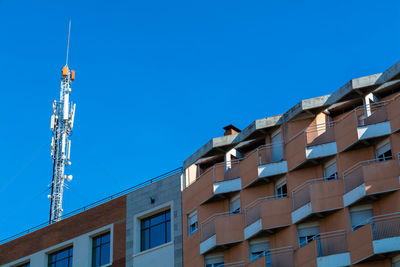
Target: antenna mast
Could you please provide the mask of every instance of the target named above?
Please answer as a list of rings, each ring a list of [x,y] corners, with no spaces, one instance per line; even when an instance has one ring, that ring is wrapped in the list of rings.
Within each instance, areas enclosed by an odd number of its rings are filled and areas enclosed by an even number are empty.
[[[60,100],[58,101],[53,101],[53,113],[51,117],[51,130],[53,135],[51,145],[51,156],[53,159],[53,166],[52,189],[51,195],[47,196],[51,199],[49,224],[50,224],[60,221],[63,212],[62,205],[64,184],[66,179],[69,183],[72,179],[72,175],[65,175],[64,172],[65,166],[71,165],[70,158],[71,141],[68,139],[71,135],[74,121],[75,109],[76,105],[69,101],[69,94],[72,92],[70,87],[75,78],[75,71],[71,70],[68,66],[69,41],[70,37],[71,22],[69,22],[69,27],[67,49],[66,65],[62,69]]]

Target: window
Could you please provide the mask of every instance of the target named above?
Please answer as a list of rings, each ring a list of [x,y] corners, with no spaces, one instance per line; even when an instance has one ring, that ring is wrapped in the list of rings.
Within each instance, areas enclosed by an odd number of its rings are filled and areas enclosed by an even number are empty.
[[[392,159],[392,155],[391,150],[390,143],[388,139],[385,140],[385,141],[381,143],[376,146],[376,157],[377,161],[383,161],[390,160]]]
[[[189,213],[188,220],[188,230],[189,236],[193,234],[198,231],[198,226],[197,211],[195,211],[190,214]]]
[[[167,210],[147,218],[141,220],[141,252],[146,250],[167,243],[171,241],[171,217],[170,210]]]
[[[250,256],[250,262],[251,262],[266,254],[264,253],[268,251],[269,251],[270,247],[269,245],[269,241],[267,238],[263,238],[261,239],[257,239],[251,240],[249,244]],[[269,259],[269,257],[268,256],[267,259],[267,263]]]
[[[223,254],[212,254],[214,255],[209,255],[205,256],[205,267],[223,267],[224,265],[224,259]]]
[[[236,214],[240,213],[241,206],[240,205],[240,194],[238,194],[234,196],[230,199],[230,213],[232,214]]]
[[[312,241],[315,236],[319,234],[319,227],[318,223],[314,222],[312,223],[307,223],[298,225],[298,231],[299,247],[301,247]]]
[[[278,162],[282,160],[283,160],[283,153],[282,140],[281,133],[282,132],[278,131],[274,133],[273,133],[271,137],[272,151],[273,162]]]
[[[93,238],[92,253],[92,267],[98,267],[103,266],[110,263],[110,232],[97,236]]]
[[[371,218],[373,217],[373,213],[372,206],[370,205],[363,205],[359,206],[355,206],[350,209],[350,214],[351,226],[353,231],[361,227],[370,222]]]
[[[30,267],[30,263],[28,262],[26,263],[24,263],[20,265],[15,266],[17,267]]]
[[[282,178],[282,179],[277,181],[275,187],[275,194],[276,198],[288,197],[287,196],[287,189],[286,178]]]
[[[72,267],[73,247],[69,247],[59,251],[49,254],[48,259],[48,266],[51,267]]]
[[[334,160],[330,160],[332,161],[328,161],[325,165],[324,163],[324,179],[326,180],[330,180],[337,179],[338,174],[337,173],[336,161]]]

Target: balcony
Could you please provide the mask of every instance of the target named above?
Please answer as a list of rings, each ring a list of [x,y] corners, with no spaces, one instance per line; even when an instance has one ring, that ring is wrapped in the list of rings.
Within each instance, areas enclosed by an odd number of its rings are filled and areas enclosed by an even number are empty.
[[[334,127],[337,145],[337,149],[340,153],[349,149],[369,144],[365,140],[371,139],[391,134],[391,126],[388,120],[387,106],[389,102],[381,102],[374,104],[358,107],[336,122]],[[366,114],[370,114],[367,117]]]
[[[278,230],[291,224],[291,219],[290,215],[291,209],[291,201],[285,196],[267,196],[256,200],[249,204],[245,209],[245,221],[244,238],[248,239],[264,231],[272,233]]]
[[[373,260],[383,254],[400,251],[400,214],[398,211],[397,213],[387,214],[373,217],[367,221],[365,225],[357,227],[358,228],[348,234],[348,244],[351,257],[351,264],[354,264],[369,260]]]
[[[184,194],[186,200],[190,198],[192,203],[200,204],[220,198],[232,192],[238,191],[242,189],[240,174],[240,162],[237,160],[234,161],[228,162],[229,166],[228,170],[226,170],[226,166],[224,163],[220,163],[216,164],[208,169],[203,173],[189,186],[183,191],[183,196]]]
[[[338,230],[330,232],[321,233],[313,237],[311,241],[297,250],[295,255],[296,265],[301,266],[316,266],[321,267],[342,266],[346,266],[350,265],[350,253],[348,252],[346,240],[345,230]]]
[[[313,238],[317,241],[318,254],[317,261],[318,267],[339,266],[346,266],[350,265],[350,254],[348,251],[345,230],[340,230],[329,232],[321,233]]]
[[[394,132],[399,132],[400,130],[400,95],[399,95],[395,97],[392,102],[388,104],[387,108],[388,118],[390,122],[391,130]]]
[[[243,240],[244,217],[242,213],[234,214],[227,212],[216,214],[207,219],[201,223],[201,233],[200,254],[203,254],[212,250],[216,248],[224,248]]]
[[[341,208],[343,207],[343,203],[342,199],[343,193],[343,189],[342,180],[340,179],[330,177],[328,178],[322,178],[312,179],[307,181],[295,188],[292,192],[293,206],[292,219],[292,223],[297,223],[313,215],[321,216],[325,214]]]
[[[249,267],[294,267],[294,258],[293,247],[289,246],[288,247],[284,247],[272,249],[266,251],[262,254],[261,254],[259,258],[247,265]]]
[[[374,159],[360,162],[347,170],[343,173],[344,189],[343,202],[345,207],[357,202],[369,196],[375,196],[397,190],[400,188],[399,178],[400,172],[399,163],[390,156],[389,158],[379,159]]]
[[[289,140],[286,146],[286,153],[288,160],[288,169],[291,171],[301,167],[305,167],[312,165],[319,164],[319,160],[326,157],[334,155],[337,153],[337,146],[335,140],[334,129],[332,123],[326,124],[321,124],[313,125],[300,132]]]
[[[264,145],[259,147],[248,155],[245,159],[242,160],[240,164],[241,166],[241,175],[243,182],[244,188],[262,182],[269,182],[273,177],[287,173],[287,163],[284,157],[283,152],[283,143],[273,143],[275,144]]]

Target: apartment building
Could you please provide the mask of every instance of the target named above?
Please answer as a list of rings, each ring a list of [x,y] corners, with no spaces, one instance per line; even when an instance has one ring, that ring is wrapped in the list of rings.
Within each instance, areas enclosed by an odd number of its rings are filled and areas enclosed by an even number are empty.
[[[213,138],[185,160],[182,197],[183,239],[183,266],[197,267],[238,266],[264,267],[269,266],[400,266],[400,113],[400,61],[384,72],[351,80],[330,95],[304,100],[283,114],[256,120],[242,131],[232,125],[226,126],[224,136]]]
[[[20,235],[3,241],[0,247],[0,266],[13,267],[46,267],[44,266],[59,267],[135,266],[155,266],[182,267],[182,235],[181,202],[181,168],[140,184],[110,197],[94,203],[70,214],[66,214],[65,219],[50,225],[45,224]]]

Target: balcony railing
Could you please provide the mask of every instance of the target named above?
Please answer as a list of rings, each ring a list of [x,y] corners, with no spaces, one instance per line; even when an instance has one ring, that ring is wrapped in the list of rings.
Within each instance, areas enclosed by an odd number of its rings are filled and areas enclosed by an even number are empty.
[[[400,235],[400,212],[396,212],[398,213],[386,214],[387,215],[374,216],[371,221],[372,221],[373,227],[374,236],[374,240],[378,240],[388,238],[395,237],[399,237]]]
[[[335,141],[334,130],[333,125],[334,127],[334,122],[329,122],[331,123],[314,124],[316,125],[309,126],[305,131],[306,135],[306,145],[309,147],[333,142]]]
[[[364,176],[363,167],[374,163],[391,160],[394,158],[391,156],[387,156],[382,158],[377,158],[360,162],[343,172],[344,188],[344,192],[347,193],[364,183]]]
[[[286,198],[288,194],[285,194],[281,195],[268,196],[260,198],[259,198],[250,203],[245,209],[245,225],[246,227],[250,225],[260,219],[261,219],[262,212],[261,209],[261,205],[265,202],[281,198]]]
[[[208,239],[214,235],[216,234],[216,222],[217,218],[229,216],[242,213],[240,209],[239,212],[224,212],[215,214],[211,216],[201,223],[201,240],[202,242]]]
[[[225,162],[219,163],[218,163],[209,168],[203,173],[199,176],[198,176],[196,180],[205,178],[207,179],[211,179],[215,182],[219,182],[224,181],[235,179],[240,177],[240,160],[234,160],[223,163]]]
[[[268,250],[260,254],[258,258],[265,257],[265,259],[266,267],[290,267],[294,266],[294,258],[293,247],[289,246],[286,247],[276,248]]]
[[[273,143],[271,144],[263,145],[257,148],[258,160],[258,165],[262,165],[279,162],[285,159],[284,152],[284,144],[282,143]]]
[[[337,176],[333,176],[335,177],[329,177],[319,178],[308,180],[295,188],[292,192],[293,206],[293,210],[295,210],[301,207],[310,202],[311,202],[311,185],[317,183],[319,183],[331,180],[338,180]]]
[[[375,124],[389,120],[388,119],[388,117],[386,109],[387,102],[378,102],[372,104],[366,105],[355,109],[355,112],[358,119],[358,126],[365,126]],[[366,117],[365,114],[370,114]]]
[[[328,256],[330,255],[344,253],[348,251],[345,231],[344,229],[342,230],[333,231],[331,232],[321,233],[313,237],[313,239],[317,241],[318,251],[318,257]]]
[[[314,124],[302,130],[290,138],[288,142],[289,143],[296,139],[300,138],[304,139],[304,143],[307,147],[319,145],[333,142],[335,141],[334,132],[334,128],[335,122],[330,122],[328,123]]]

